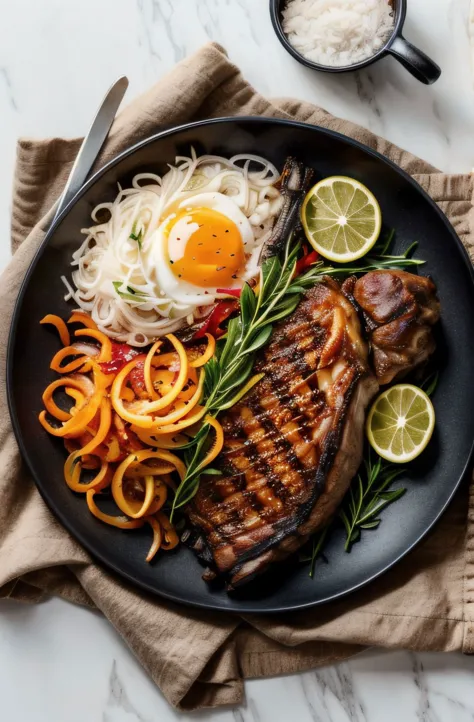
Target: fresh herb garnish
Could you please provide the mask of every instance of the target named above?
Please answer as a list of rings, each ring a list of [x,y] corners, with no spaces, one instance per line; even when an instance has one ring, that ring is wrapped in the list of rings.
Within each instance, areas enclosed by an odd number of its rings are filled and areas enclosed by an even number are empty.
[[[439,372],[435,371],[426,377],[426,379],[420,384],[420,388],[425,392],[428,397],[432,396],[437,387],[439,379]]]
[[[322,275],[339,276],[362,275],[375,270],[389,269],[404,270],[425,264],[423,260],[412,258],[412,254],[417,246],[417,242],[412,243],[402,254],[394,255],[388,253],[394,237],[394,232],[390,231],[385,240],[376,244],[369,254],[359,261],[343,265],[336,264],[332,265],[326,265],[326,261],[319,261],[312,265],[308,271],[297,277],[289,292],[304,291],[316,283]]]
[[[300,556],[300,562],[305,563],[310,562],[310,567],[309,576],[314,579],[314,575],[316,562],[320,555],[325,544],[327,535],[333,526],[332,521],[331,521],[313,535],[312,542],[311,553],[307,556]]]
[[[132,230],[129,237],[131,240],[136,241],[140,250],[142,249],[142,245],[143,231],[141,228],[137,235],[136,228],[136,224],[134,223],[132,227]]]
[[[119,296],[125,300],[139,302],[144,302],[147,297],[147,294],[132,287],[133,286],[127,285],[125,287],[126,291],[121,290],[124,284],[122,281],[112,281],[113,285],[116,292]]]
[[[402,496],[406,492],[405,488],[392,489],[388,487],[406,470],[390,463],[383,464],[382,459],[377,456],[377,461],[373,460],[374,454],[370,448],[366,458],[355,480],[353,481],[338,515],[344,526],[346,533],[345,551],[349,551],[353,543],[359,540],[363,529],[373,529],[378,527],[380,523],[379,514],[386,506]]]

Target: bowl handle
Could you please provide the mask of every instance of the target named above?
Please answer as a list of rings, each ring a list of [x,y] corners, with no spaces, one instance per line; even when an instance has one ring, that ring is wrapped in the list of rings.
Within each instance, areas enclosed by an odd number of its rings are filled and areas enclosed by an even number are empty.
[[[424,53],[406,40],[402,35],[397,36],[388,50],[415,78],[425,84],[430,85],[438,80],[441,74],[441,70],[439,66]]]

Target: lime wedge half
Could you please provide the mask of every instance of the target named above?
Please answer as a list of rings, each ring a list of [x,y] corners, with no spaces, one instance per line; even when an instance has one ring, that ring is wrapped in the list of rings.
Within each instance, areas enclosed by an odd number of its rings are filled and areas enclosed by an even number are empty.
[[[322,256],[332,261],[341,263],[354,261],[365,255],[375,244],[380,234],[382,219],[380,207],[374,195],[361,183],[351,178],[342,176],[334,176],[322,180],[309,191],[304,200],[301,212],[301,219],[307,237],[312,246]]]
[[[418,387],[408,384],[398,384],[388,389],[378,396],[370,410],[367,421],[367,434],[370,444],[382,458],[395,463],[405,463],[413,460],[425,449],[431,438],[435,423],[435,413],[432,403],[427,395]]]

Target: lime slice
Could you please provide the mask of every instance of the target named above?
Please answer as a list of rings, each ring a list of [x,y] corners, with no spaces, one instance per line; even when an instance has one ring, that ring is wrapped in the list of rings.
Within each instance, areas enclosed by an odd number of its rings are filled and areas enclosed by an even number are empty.
[[[431,438],[435,423],[435,414],[433,406],[428,396],[418,387],[408,384],[400,384],[392,387],[380,394],[371,408],[367,421],[367,434],[370,444],[382,458],[395,463],[405,463],[413,460],[425,449]]]
[[[302,207],[301,218],[306,235],[313,248],[323,257],[336,262],[351,262],[364,256],[375,244],[380,234],[382,218],[379,204],[373,194],[361,183],[348,177],[334,176],[322,180],[311,189],[306,196]]]

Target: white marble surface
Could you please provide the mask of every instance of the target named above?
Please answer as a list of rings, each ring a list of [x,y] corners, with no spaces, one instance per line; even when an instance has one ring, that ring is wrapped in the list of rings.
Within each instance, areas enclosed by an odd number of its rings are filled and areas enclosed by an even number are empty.
[[[256,88],[267,95],[292,95],[320,104],[335,113],[359,122],[450,172],[467,172],[474,166],[474,98],[468,30],[469,0],[410,0],[406,35],[436,59],[444,70],[441,80],[430,89],[418,83],[390,58],[358,75],[336,76],[317,75],[297,64],[281,47],[271,29],[267,0],[14,0],[0,0],[1,33],[0,52],[0,237],[0,268],[8,262],[10,195],[17,136],[81,135],[87,128],[106,87],[121,73],[130,77],[129,99],[149,86],[177,61],[209,39],[220,41]],[[0,719],[10,722],[168,722],[179,717],[169,707],[115,633],[99,616],[54,599],[37,607],[25,607],[9,602],[0,603]],[[474,659],[455,655],[368,652],[346,664],[283,679],[252,681],[247,684],[247,703],[240,709],[196,716],[218,722],[287,722],[288,718],[305,722],[399,722],[462,722],[474,719]]]

